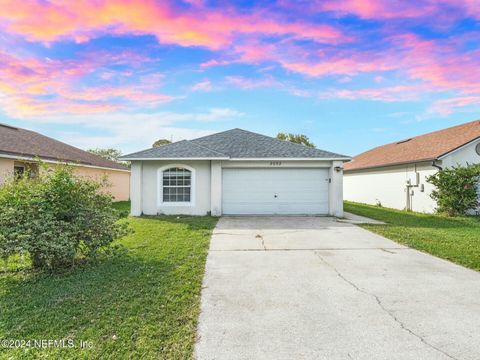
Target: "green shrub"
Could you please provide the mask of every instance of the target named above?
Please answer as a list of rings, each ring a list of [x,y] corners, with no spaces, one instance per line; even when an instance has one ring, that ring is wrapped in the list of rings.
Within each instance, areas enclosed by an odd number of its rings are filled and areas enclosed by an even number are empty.
[[[13,254],[29,254],[32,261],[32,266],[38,268],[57,268],[73,264],[76,257],[92,258],[101,250],[107,248],[112,242],[128,233],[128,223],[117,221],[121,215],[112,207],[112,197],[103,190],[105,183],[74,176],[70,167],[61,166],[50,172],[44,172],[32,179],[26,173],[23,177],[9,179],[0,189],[0,257],[6,260]]]
[[[431,197],[437,202],[437,211],[452,216],[463,215],[469,210],[477,209],[479,205],[478,183],[480,180],[480,165],[475,165],[459,166],[441,170],[426,180],[436,186],[436,190],[432,191]]]

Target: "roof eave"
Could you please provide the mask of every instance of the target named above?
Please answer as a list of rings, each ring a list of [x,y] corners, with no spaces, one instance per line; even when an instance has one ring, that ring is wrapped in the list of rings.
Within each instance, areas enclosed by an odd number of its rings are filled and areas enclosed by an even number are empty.
[[[84,163],[82,162],[70,160],[63,160],[38,156],[19,154],[0,152],[0,158],[6,158],[14,160],[29,161],[34,162],[40,160],[41,162],[53,164],[66,164],[72,166],[78,166],[91,168],[104,169],[118,171],[130,172],[130,169],[126,168],[102,166]]]
[[[346,157],[338,158],[334,157],[334,158],[329,157],[329,158],[307,157],[267,157],[263,158],[231,158],[228,160],[235,161],[348,161],[352,159],[353,158]]]
[[[167,161],[174,160],[218,160],[241,161],[348,161],[352,159],[348,157],[338,158],[301,158],[295,157],[289,158],[281,157],[259,158],[240,158],[218,157],[173,157],[169,158],[161,157],[150,158],[132,157],[122,157],[118,160],[127,161],[156,161],[163,160],[161,161],[169,160]]]
[[[447,152],[442,154],[437,157],[438,160],[441,160],[447,156],[468,146],[470,145],[479,139],[480,139],[480,136],[479,136],[467,142],[462,145],[450,150]]]
[[[152,160],[156,161],[161,160],[192,160],[228,160],[231,158],[225,157],[152,157],[148,158],[136,157],[122,157],[118,159],[124,161],[147,161]]]
[[[344,172],[346,172],[358,170],[363,170],[379,168],[403,165],[412,164],[431,161],[435,160],[439,160],[440,159],[436,157],[434,158],[428,158],[409,161],[402,162],[390,163],[381,164],[370,166],[361,167],[349,169],[345,169]]]

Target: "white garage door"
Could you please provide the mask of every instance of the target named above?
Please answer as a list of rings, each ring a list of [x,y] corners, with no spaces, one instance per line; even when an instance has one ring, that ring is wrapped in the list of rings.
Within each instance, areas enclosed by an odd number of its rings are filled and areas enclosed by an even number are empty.
[[[222,205],[224,214],[328,214],[328,169],[311,168],[295,169],[267,169],[223,168]]]

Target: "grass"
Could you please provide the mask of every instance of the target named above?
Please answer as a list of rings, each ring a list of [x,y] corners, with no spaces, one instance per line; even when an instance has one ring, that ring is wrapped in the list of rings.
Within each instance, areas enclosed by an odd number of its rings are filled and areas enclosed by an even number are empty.
[[[459,217],[451,218],[437,215],[409,212],[350,202],[345,202],[344,207],[345,211],[383,221],[387,225],[361,225],[365,228],[397,242],[448,260],[480,272],[480,217]]]
[[[161,217],[128,218],[135,232],[119,241],[128,251],[102,260],[58,273],[50,274],[25,270],[0,273],[0,339],[32,340],[37,339],[71,339],[77,347],[72,349],[0,349],[0,358],[7,359],[61,358],[66,359],[92,359],[99,358],[122,359],[140,358],[157,359],[186,359],[192,356],[199,305],[201,285],[210,236],[217,219],[212,217]],[[129,208],[128,202],[116,203],[117,208],[125,210]],[[80,340],[88,343],[88,349],[78,349]]]

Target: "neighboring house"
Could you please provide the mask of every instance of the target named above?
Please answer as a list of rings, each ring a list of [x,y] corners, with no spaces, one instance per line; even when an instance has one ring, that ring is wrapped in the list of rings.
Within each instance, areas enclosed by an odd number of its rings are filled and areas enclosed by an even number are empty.
[[[343,216],[342,179],[343,162],[351,159],[346,156],[304,146],[239,129],[234,129],[188,141],[184,140],[167,145],[142,151],[121,157],[132,162],[131,197],[131,215],[181,214],[204,215],[210,213],[216,216],[224,214],[231,215],[262,214],[310,214]]]
[[[480,121],[475,121],[419,136],[378,147],[354,157],[352,161],[345,164],[344,179],[344,198],[348,200],[370,204],[377,204],[387,207],[399,209],[406,209],[420,212],[431,213],[435,211],[436,203],[430,196],[434,186],[426,181],[427,177],[435,173],[441,168],[447,168],[453,166],[480,163]]]
[[[115,200],[129,200],[129,187],[130,173],[129,169],[118,163],[103,158],[53,139],[32,131],[3,124],[0,124],[0,184],[4,182],[6,177],[11,176],[15,173],[21,173],[29,169],[33,175],[42,170],[38,165],[38,159],[50,167],[66,163],[73,166],[75,174],[99,180],[107,176],[110,184],[108,191],[114,196]]]

